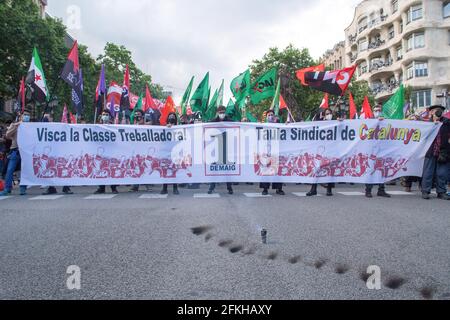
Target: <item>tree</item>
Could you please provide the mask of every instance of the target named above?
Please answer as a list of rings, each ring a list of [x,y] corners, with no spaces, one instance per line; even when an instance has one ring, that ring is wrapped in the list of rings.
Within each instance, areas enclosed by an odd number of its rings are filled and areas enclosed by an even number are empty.
[[[123,80],[123,76],[127,65],[129,66],[131,91],[138,95],[144,92],[146,83],[148,83],[153,98],[157,99],[161,99],[164,97],[163,93],[163,89],[160,85],[152,83],[152,77],[146,74],[137,67],[132,58],[131,52],[123,46],[121,46],[108,42],[104,49],[104,53],[98,56],[97,61],[99,65],[104,64],[105,66],[107,83],[114,81],[121,85]]]
[[[262,59],[254,60],[250,66],[252,74],[252,81],[255,81],[257,77],[274,67],[278,67],[278,72],[281,79],[281,93],[294,116],[297,121],[305,118],[314,110],[319,106],[324,94],[300,85],[296,77],[296,71],[300,69],[319,64],[311,56],[308,49],[300,49],[296,48],[291,44],[281,51],[277,48],[270,48],[268,53],[265,54]],[[256,106],[250,106],[251,111],[260,118],[263,112],[267,110],[270,106],[271,101],[269,99]]]

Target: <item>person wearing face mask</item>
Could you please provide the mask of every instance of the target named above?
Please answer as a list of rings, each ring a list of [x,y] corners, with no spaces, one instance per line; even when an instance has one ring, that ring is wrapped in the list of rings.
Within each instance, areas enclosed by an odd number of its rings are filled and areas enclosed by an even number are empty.
[[[429,108],[430,116],[430,121],[436,124],[442,123],[442,126],[435,140],[426,155],[422,181],[422,198],[426,200],[430,200],[430,195],[434,178],[436,181],[436,190],[438,199],[446,200],[450,200],[450,198],[447,193],[447,185],[450,168],[450,120],[444,117],[443,118],[444,106],[436,105]]]
[[[100,118],[101,122],[101,124],[106,125],[112,124],[112,120],[111,118],[108,110],[104,110]],[[104,185],[100,186],[98,188],[98,189],[93,193],[97,195],[106,193],[106,186]],[[119,193],[116,185],[112,185],[111,188],[113,194],[117,194]]]
[[[374,119],[379,119],[377,120],[383,121],[384,119],[382,116],[382,106],[378,104],[373,109],[373,113]],[[385,188],[385,184],[379,184],[378,187],[377,197],[391,198],[391,195],[387,193]],[[368,198],[372,198],[372,192],[374,185],[372,184],[366,184],[365,187],[365,196]]]
[[[135,119],[134,124],[140,126],[147,125],[146,120],[146,118],[143,111],[142,110],[138,110],[135,112],[134,121]],[[139,189],[140,185],[133,185],[129,191],[130,192],[134,193],[139,192]],[[147,119],[148,121],[148,118]],[[150,120],[151,122],[151,119]]]
[[[171,128],[178,125],[178,119],[176,114],[174,113],[170,113],[167,118],[167,127],[170,128]],[[164,184],[162,189],[161,194],[164,195],[168,194],[168,184]],[[173,184],[173,194],[175,195],[179,195],[178,184]]]
[[[233,121],[226,115],[226,107],[222,106],[219,106],[217,109],[217,117],[213,120],[210,122],[229,122]],[[209,187],[208,195],[209,194],[213,194],[214,191],[216,187],[216,185],[215,183],[211,183]],[[232,195],[234,192],[232,187],[232,183],[227,183],[227,186],[228,194]]]
[[[7,196],[12,193],[13,183],[13,179],[16,168],[21,159],[20,157],[19,148],[17,140],[17,135],[19,126],[23,123],[29,123],[31,120],[31,109],[27,106],[23,113],[18,122],[11,124],[6,133],[5,138],[12,141],[10,152],[8,156],[8,163],[7,170],[5,178],[5,187],[4,191],[0,193],[0,196]],[[20,184],[20,195],[24,196],[26,193],[27,187]]]
[[[283,184],[281,183],[272,183],[272,190],[276,190],[276,194],[284,196],[286,194],[283,190]],[[278,119],[275,115],[273,110],[269,110],[268,112],[267,110],[266,117],[267,123],[277,123]],[[269,194],[268,190],[271,186],[271,183],[260,183],[260,189],[263,189],[262,194],[263,195],[265,196]]]
[[[336,119],[331,109],[326,109],[321,119],[318,120],[321,121],[319,120],[325,121],[329,121],[336,120]],[[312,184],[311,189],[306,195],[309,197],[315,196],[319,195],[317,190],[318,184]],[[335,188],[335,184],[334,183],[330,183],[326,185],[327,192],[326,195],[331,197],[332,195],[333,197],[333,188]]]

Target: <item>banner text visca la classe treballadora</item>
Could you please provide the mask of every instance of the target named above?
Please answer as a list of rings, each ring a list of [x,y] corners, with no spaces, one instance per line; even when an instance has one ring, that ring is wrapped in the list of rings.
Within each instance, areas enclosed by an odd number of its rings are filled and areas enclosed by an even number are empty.
[[[174,127],[104,125],[77,125],[38,123],[22,124],[19,129],[19,143],[22,162],[21,183],[25,185],[52,185],[56,186],[107,185],[236,182],[327,183],[331,182],[382,183],[404,176],[421,176],[425,154],[438,134],[440,125],[422,122],[390,120],[353,120],[349,121],[310,122],[286,125],[280,124],[216,123]]]

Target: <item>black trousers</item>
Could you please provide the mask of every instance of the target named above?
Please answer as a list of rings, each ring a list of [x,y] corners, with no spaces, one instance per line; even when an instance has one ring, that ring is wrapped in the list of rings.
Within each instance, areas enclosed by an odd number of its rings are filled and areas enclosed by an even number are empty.
[[[372,192],[373,187],[377,185],[370,184],[366,184],[366,192]],[[385,184],[379,184],[378,191],[380,192],[384,192],[385,190]]]
[[[216,184],[215,183],[211,183],[209,186],[209,190],[212,191],[214,191],[216,187]],[[232,190],[232,188],[233,184],[231,183],[227,183],[227,190]]]
[[[282,190],[283,186],[283,184],[281,183],[273,183],[272,185],[272,189],[275,190]],[[271,184],[269,183],[260,183],[260,188],[263,189],[269,189],[271,186]]]

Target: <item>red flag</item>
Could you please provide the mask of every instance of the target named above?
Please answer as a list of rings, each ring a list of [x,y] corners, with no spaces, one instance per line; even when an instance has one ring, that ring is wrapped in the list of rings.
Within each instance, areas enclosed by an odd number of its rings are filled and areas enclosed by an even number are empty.
[[[287,109],[287,105],[282,95],[280,93],[279,108],[280,110],[284,110]]]
[[[129,67],[130,66],[126,65],[126,70],[125,70],[123,86],[127,88],[129,91],[130,89],[130,80]]]
[[[344,95],[352,79],[356,69],[356,65],[351,67],[340,70],[329,71],[321,72],[320,71],[304,73],[304,81],[306,85],[314,89],[327,93],[334,95],[340,96]]]
[[[329,95],[327,92],[324,97],[319,108],[322,109],[328,109],[329,107]]]
[[[70,112],[69,115],[70,113],[70,120],[71,124],[77,124],[77,120],[75,116]]]
[[[68,111],[67,106],[65,103],[64,106],[61,122],[62,123],[63,123],[67,124],[68,122]]]
[[[305,81],[305,73],[312,72],[320,71],[321,72],[325,71],[325,65],[323,64],[320,65],[306,68],[297,71],[296,73],[297,77],[300,81],[302,85],[306,86],[308,85]]]
[[[350,113],[350,118],[351,120],[356,119],[357,115],[357,111],[353,96],[351,95],[353,94],[349,93],[349,97]]]
[[[171,96],[169,96],[166,101],[164,108],[163,108],[161,113],[160,124],[163,126],[167,125],[167,119],[170,113],[176,113],[175,103],[174,102]]]
[[[145,112],[150,109],[157,110],[158,110],[158,108],[155,103],[151,95],[151,93],[147,84],[146,85],[146,91],[145,102],[143,111]]]
[[[361,118],[366,119],[373,119],[374,117],[369,101],[368,97],[366,95],[363,104]]]
[[[20,108],[22,114],[24,112],[25,108],[25,80],[23,76],[20,83],[19,94],[19,99],[18,104],[19,102],[18,108]],[[17,111],[16,113],[20,110],[15,110]]]

